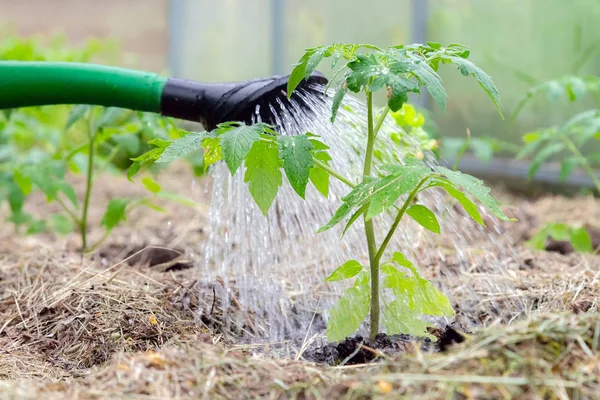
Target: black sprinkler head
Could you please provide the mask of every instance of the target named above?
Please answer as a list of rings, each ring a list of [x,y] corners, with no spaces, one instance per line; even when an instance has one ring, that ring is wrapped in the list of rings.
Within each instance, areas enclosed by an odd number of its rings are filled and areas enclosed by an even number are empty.
[[[205,129],[210,130],[214,129],[218,123],[232,121],[244,122],[250,124],[259,116],[261,121],[276,126],[276,114],[281,108],[278,99],[285,106],[291,104],[286,93],[289,75],[250,80],[243,82],[221,83],[204,83],[174,78],[169,78],[163,92],[161,107],[163,115],[202,123]],[[297,91],[301,90],[321,95],[322,93],[314,89],[311,85],[316,84],[326,85],[328,81],[326,77],[316,70],[308,79],[301,82],[291,96],[291,100],[308,112],[309,108]],[[274,114],[271,106],[276,110]]]

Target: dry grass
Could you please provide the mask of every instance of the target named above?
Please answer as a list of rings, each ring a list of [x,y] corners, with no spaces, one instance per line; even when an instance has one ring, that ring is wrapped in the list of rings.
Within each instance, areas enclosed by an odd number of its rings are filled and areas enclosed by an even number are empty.
[[[493,324],[446,353],[432,354],[416,350],[385,359],[374,365],[337,368],[252,354],[251,347],[232,346],[232,334],[221,329],[223,317],[210,287],[198,288],[196,269],[170,270],[166,267],[151,267],[130,254],[146,245],[180,248],[185,244],[203,240],[204,209],[190,210],[167,204],[168,215],[136,213],[127,225],[116,231],[100,254],[88,259],[77,254],[77,237],[57,238],[51,236],[21,237],[13,235],[8,226],[0,228],[0,391],[5,399],[79,399],[116,398],[167,399],[191,398],[230,399],[259,398],[405,398],[492,399],[503,398],[540,399],[597,398],[600,372],[600,316],[597,312],[600,270],[600,257],[536,252],[517,246],[519,266],[512,266],[504,276],[487,276],[473,266],[468,288],[458,275],[456,284],[449,287],[451,296],[459,301],[465,290],[475,291],[482,300],[495,302],[499,316],[508,312],[501,305],[520,298],[531,307],[508,326]],[[598,202],[587,199],[568,200],[558,197],[522,202],[514,211],[522,222],[511,227],[510,234],[517,243],[546,221],[589,222],[589,215],[600,215]],[[474,283],[491,279],[502,280],[516,289],[513,293],[493,292]],[[165,182],[172,190],[199,199],[203,196],[192,191],[186,177]],[[111,179],[100,185],[96,198],[108,198],[124,191]],[[441,265],[432,265],[427,275],[440,274]],[[103,211],[99,208],[92,210],[92,218],[99,219]],[[186,252],[182,258],[195,256]]]

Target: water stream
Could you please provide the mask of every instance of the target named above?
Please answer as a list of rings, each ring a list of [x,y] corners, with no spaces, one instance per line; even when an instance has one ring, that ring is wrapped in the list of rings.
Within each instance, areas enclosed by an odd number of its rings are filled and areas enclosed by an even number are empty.
[[[328,221],[340,204],[339,198],[349,192],[349,188],[332,177],[330,185],[330,195],[327,200],[309,183],[305,202],[296,194],[284,177],[284,183],[267,217],[263,216],[251,197],[241,171],[232,177],[223,162],[212,166],[212,199],[209,237],[201,251],[200,279],[207,284],[214,284],[226,316],[227,329],[239,332],[240,339],[252,342],[298,340],[314,333],[323,334],[329,308],[335,303],[349,283],[325,283],[324,278],[345,261],[355,258],[367,265],[367,255],[362,222],[356,222],[340,241],[342,225],[317,235],[316,230]],[[518,298],[509,296],[516,290],[505,278],[514,262],[514,254],[494,219],[481,210],[491,224],[485,229],[451,206],[441,192],[429,191],[420,200],[435,211],[441,225],[442,235],[434,235],[406,218],[388,248],[392,251],[401,251],[449,297],[460,313],[461,324],[478,325],[485,314],[516,316],[527,306]],[[294,104],[280,112],[279,131],[283,135],[311,132],[320,136],[331,149],[332,167],[355,181],[362,172],[362,152],[366,141],[366,122],[359,116],[366,116],[365,104],[352,96],[346,96],[345,104],[356,112],[341,107],[335,125],[329,122],[332,90],[325,100],[303,93],[304,101],[309,103],[314,115],[304,113]],[[381,150],[388,153],[399,150],[388,136],[399,129],[389,117],[378,136]],[[388,215],[375,221],[379,243],[391,221]],[[432,155],[426,155],[427,162],[436,163]],[[270,107],[283,108],[283,104],[275,104]]]

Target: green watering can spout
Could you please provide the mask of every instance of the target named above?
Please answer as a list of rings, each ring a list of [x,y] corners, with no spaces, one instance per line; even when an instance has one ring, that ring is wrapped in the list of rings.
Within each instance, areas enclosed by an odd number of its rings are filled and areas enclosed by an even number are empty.
[[[259,120],[276,126],[277,113],[293,101],[308,113],[310,108],[299,92],[311,92],[318,96],[322,95],[313,84],[325,85],[328,81],[320,72],[314,72],[308,79],[303,80],[289,101],[285,92],[289,76],[275,76],[241,82],[221,83],[206,83],[175,78],[166,78],[154,73],[85,63],[0,61],[0,109],[61,104],[85,104],[126,108],[139,111],[159,113],[165,116],[202,123],[207,130],[213,130],[220,122],[235,121],[250,123]]]

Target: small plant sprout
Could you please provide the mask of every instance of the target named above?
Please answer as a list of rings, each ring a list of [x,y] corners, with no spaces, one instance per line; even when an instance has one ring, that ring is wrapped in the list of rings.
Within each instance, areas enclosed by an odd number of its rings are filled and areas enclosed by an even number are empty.
[[[420,157],[410,156],[387,163],[379,162],[374,152],[381,126],[390,112],[405,125],[408,119],[415,128],[423,125],[413,108],[406,106],[409,92],[418,93],[424,85],[442,109],[446,106],[446,93],[437,71],[442,64],[455,64],[464,76],[474,76],[499,110],[499,93],[490,77],[467,59],[471,52],[464,46],[456,44],[445,47],[436,42],[424,45],[397,46],[384,50],[372,45],[340,44],[308,49],[291,73],[287,92],[289,97],[300,82],[311,74],[324,59],[331,59],[335,72],[331,83],[336,88],[330,117],[333,123],[345,95],[349,92],[365,94],[367,107],[367,139],[362,152],[364,161],[362,177],[357,183],[331,167],[330,162],[335,155],[328,152],[329,148],[318,136],[308,133],[281,137],[270,126],[260,123],[250,126],[240,123],[224,123],[211,132],[190,133],[178,140],[155,142],[155,149],[134,160],[133,172],[148,163],[174,161],[203,147],[206,166],[223,159],[233,176],[244,165],[244,178],[254,199],[265,216],[282,185],[284,173],[297,194],[304,199],[307,184],[312,183],[324,197],[328,195],[329,179],[333,177],[348,185],[350,190],[330,220],[320,228],[319,233],[344,222],[344,233],[359,219],[363,221],[368,259],[367,266],[354,259],[338,267],[327,277],[327,281],[355,280],[330,312],[327,334],[329,341],[339,341],[356,332],[368,316],[371,338],[378,334],[382,322],[388,334],[404,333],[426,337],[428,324],[422,315],[451,317],[454,313],[449,300],[421,275],[415,265],[400,252],[387,249],[404,216],[408,216],[430,232],[441,233],[440,224],[432,211],[417,202],[421,193],[430,189],[443,189],[458,202],[477,223],[484,225],[477,203],[485,207],[502,220],[511,220],[502,211],[481,180],[440,166],[429,167]],[[394,213],[394,221],[381,241],[377,241],[373,221],[384,213]],[[374,115],[373,93],[383,89],[387,94],[387,105],[378,115]],[[381,307],[380,297],[384,290],[395,298]]]

